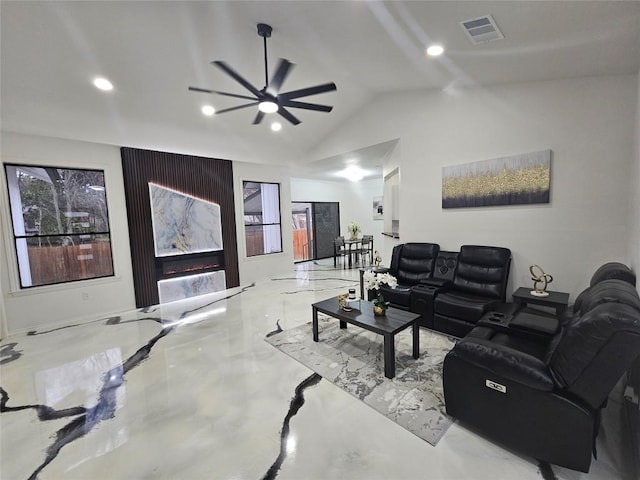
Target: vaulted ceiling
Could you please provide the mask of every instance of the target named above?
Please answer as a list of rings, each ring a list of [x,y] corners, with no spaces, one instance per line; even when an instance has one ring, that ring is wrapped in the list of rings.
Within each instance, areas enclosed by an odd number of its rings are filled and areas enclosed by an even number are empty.
[[[392,91],[440,89],[598,75],[637,74],[640,68],[640,1],[419,1],[405,2],[329,1],[70,1],[4,1],[0,2],[1,126],[3,130],[254,162],[306,163],[307,153],[367,103]],[[263,44],[255,28],[261,21],[274,27],[268,46],[270,68],[282,57],[296,64],[282,90],[291,90],[332,81],[337,84],[337,91],[303,99],[335,106],[331,113],[294,110],[302,123],[295,127],[283,119],[281,132],[270,131],[271,116],[260,125],[252,125],[256,108],[247,108],[205,118],[199,109],[206,103],[221,109],[244,102],[238,99],[187,91],[189,85],[247,95],[242,86],[209,63],[214,60],[223,60],[261,89],[264,83]],[[503,40],[477,45],[471,44],[459,22],[490,14],[504,35]],[[105,76],[115,84],[113,92],[97,91],[90,82],[96,76]],[[436,59],[426,57],[424,48],[432,42],[443,44],[446,54]],[[339,155],[331,161],[339,166],[344,159]],[[388,145],[383,144],[380,153],[388,152]]]

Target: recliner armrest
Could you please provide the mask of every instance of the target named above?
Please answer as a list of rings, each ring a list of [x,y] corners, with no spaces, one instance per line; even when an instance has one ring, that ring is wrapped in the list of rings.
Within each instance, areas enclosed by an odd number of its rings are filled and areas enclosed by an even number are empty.
[[[450,354],[454,354],[464,360],[486,369],[502,377],[540,391],[552,391],[555,385],[546,365],[542,360],[534,356],[494,342],[480,338],[465,338],[458,342]]]
[[[386,273],[390,272],[390,268],[386,267],[379,267],[371,269],[374,273],[378,274],[379,273]]]
[[[526,311],[521,311],[515,315],[509,325],[513,329],[520,330],[524,332],[530,332],[536,334],[546,335],[549,337],[557,333],[559,326],[559,322],[558,318],[545,315],[539,315]]]

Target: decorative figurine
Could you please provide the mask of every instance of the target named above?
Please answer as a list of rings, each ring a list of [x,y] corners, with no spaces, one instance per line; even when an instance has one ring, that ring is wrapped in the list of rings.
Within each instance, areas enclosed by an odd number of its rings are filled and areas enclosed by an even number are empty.
[[[530,268],[531,278],[534,283],[534,289],[530,293],[535,296],[541,297],[545,297],[549,295],[549,294],[546,290],[549,283],[553,282],[553,277],[545,272],[540,266],[536,265],[531,265]],[[535,269],[539,270],[537,276],[535,271]]]
[[[341,294],[337,296],[338,305],[340,309],[346,312],[352,311],[355,307],[356,301],[358,305],[358,309],[359,311],[360,300],[356,297],[356,288],[350,288],[347,294]]]
[[[376,250],[374,253],[374,264],[376,268],[379,268],[382,261],[382,258],[378,251]]]
[[[340,309],[347,312],[352,310],[352,309],[348,304],[348,294],[341,294],[337,296],[337,298],[338,304]]]

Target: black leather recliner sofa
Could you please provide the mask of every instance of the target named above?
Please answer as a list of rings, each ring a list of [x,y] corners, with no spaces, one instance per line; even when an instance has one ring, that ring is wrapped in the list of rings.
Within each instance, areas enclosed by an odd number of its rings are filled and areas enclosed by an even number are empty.
[[[636,275],[627,265],[617,262],[609,262],[600,266],[591,277],[589,287],[579,294],[572,307],[573,310],[578,310],[584,298],[589,295],[590,290],[599,283],[605,280],[616,279],[624,281],[634,286],[636,285]]]
[[[512,306],[506,306],[506,292],[511,260],[511,250],[502,247],[469,245],[463,245],[457,258],[457,265],[452,282],[442,287],[435,296],[433,307],[433,328],[439,331],[457,336],[462,337],[471,331],[480,318],[490,311],[503,310]]]
[[[482,325],[475,328],[446,355],[443,367],[443,384],[447,413],[456,418],[464,425],[497,442],[533,458],[588,473],[599,425],[601,412],[613,387],[640,355],[640,299],[632,283],[618,279],[607,279],[596,283],[585,290],[557,333],[547,337],[531,336],[521,331]]]
[[[393,289],[386,285],[382,285],[380,290],[384,298],[391,306],[406,310],[411,309],[411,289],[422,281],[432,277],[440,248],[438,244],[428,243],[407,243],[398,245],[393,248],[389,270],[377,270],[381,271],[387,271],[397,279],[398,285]]]
[[[462,246],[460,252],[441,251],[439,245],[430,243],[406,243],[394,247],[389,268],[376,269],[377,272],[387,272],[396,277],[398,284],[394,289],[384,285],[380,289],[385,300],[393,307],[421,314],[419,323],[423,326],[460,337],[469,332],[486,312],[498,310],[503,311],[514,306],[505,304],[507,282],[510,268],[511,254],[509,249],[501,247],[469,245]],[[361,294],[368,299],[372,299],[372,293],[364,294],[361,270]]]

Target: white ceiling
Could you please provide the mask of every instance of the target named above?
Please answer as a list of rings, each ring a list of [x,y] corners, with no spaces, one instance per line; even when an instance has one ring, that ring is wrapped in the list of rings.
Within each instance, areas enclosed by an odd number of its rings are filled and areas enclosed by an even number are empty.
[[[394,91],[458,87],[598,75],[637,74],[640,68],[640,1],[427,1],[399,2],[335,1],[100,1],[0,1],[0,76],[1,125],[4,130],[253,162],[302,164],[300,172],[329,179],[329,170],[340,168],[355,155],[339,155],[308,166],[307,152],[375,97]],[[268,41],[270,69],[282,57],[296,64],[284,85],[283,92],[333,81],[339,90],[299,100],[334,105],[331,114],[292,109],[303,123],[295,127],[282,119],[283,130],[273,134],[268,120],[257,126],[252,125],[256,110],[249,108],[210,117],[203,117],[199,108],[207,102],[219,109],[239,104],[242,100],[187,91],[189,85],[243,94],[248,92],[209,62],[222,59],[261,89],[264,85],[263,46],[255,25],[261,22],[273,25],[273,35]],[[481,45],[471,45],[458,22],[491,13],[506,39]],[[115,85],[114,92],[99,92],[89,83],[96,74],[108,77]],[[369,153],[371,169],[389,152],[387,143],[358,153]],[[437,60],[426,58],[423,48],[432,41],[443,44],[446,54]]]

